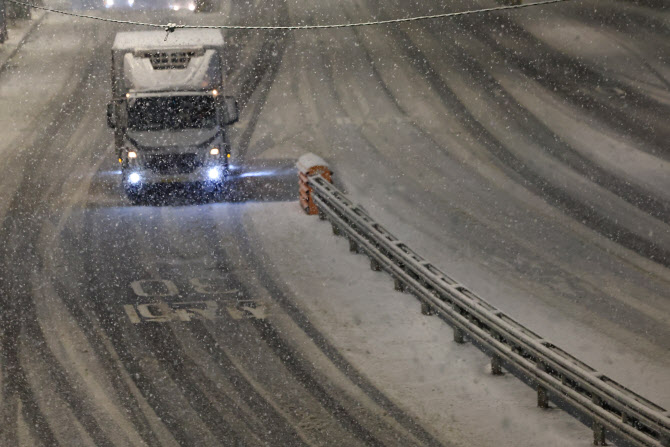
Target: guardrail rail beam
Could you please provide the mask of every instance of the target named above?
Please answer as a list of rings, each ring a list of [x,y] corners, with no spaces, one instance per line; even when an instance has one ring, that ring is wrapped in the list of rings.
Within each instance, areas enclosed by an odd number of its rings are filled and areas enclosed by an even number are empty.
[[[428,262],[391,234],[360,206],[354,204],[330,182],[332,174],[326,162],[310,153],[299,158],[298,165],[300,173],[300,202],[306,212],[330,221],[334,233],[349,238],[351,250],[369,256],[372,270],[383,270],[392,276],[395,290],[412,293],[421,301],[423,313],[436,315],[452,327],[455,343],[464,343],[466,339],[490,357],[492,374],[501,374],[503,369],[536,390],[538,407],[548,408],[550,401],[592,429],[594,434],[594,443],[611,441],[623,447],[670,447],[670,412],[612,380],[519,323]]]

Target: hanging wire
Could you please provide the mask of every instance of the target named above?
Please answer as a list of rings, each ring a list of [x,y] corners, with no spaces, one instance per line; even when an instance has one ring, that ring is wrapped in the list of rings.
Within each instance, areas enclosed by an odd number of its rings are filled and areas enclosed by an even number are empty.
[[[417,21],[430,20],[507,10],[519,9],[566,2],[571,0],[546,0],[514,5],[505,5],[496,7],[462,11],[393,19],[362,22],[316,25],[299,25],[277,26],[253,25],[188,25],[172,23],[163,24],[123,20],[80,14],[74,12],[55,9],[17,0],[6,0],[7,2],[55,13],[76,17],[114,23],[157,28],[165,30],[168,34],[178,29],[212,29],[235,30],[284,30],[288,31],[305,30],[332,29],[373,26],[413,22]]]

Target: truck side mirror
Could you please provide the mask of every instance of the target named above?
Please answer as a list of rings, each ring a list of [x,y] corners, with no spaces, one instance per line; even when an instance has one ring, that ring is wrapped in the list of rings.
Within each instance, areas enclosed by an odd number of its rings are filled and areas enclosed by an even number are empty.
[[[239,114],[237,100],[233,97],[224,97],[223,110],[223,123],[227,125],[233,124],[239,120]]]
[[[114,103],[111,102],[107,104],[107,123],[108,127],[112,129],[116,127],[116,117],[114,111]]]

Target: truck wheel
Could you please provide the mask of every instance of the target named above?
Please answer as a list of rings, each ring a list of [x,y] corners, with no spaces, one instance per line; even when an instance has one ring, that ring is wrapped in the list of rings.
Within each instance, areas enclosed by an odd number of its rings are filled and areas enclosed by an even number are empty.
[[[143,196],[137,188],[128,187],[124,187],[125,191],[127,197],[133,205],[141,204]]]
[[[230,197],[231,191],[230,187],[226,184],[221,184],[217,189],[214,194],[215,199],[218,201],[228,201]]]
[[[227,184],[223,182],[218,182],[214,183],[209,183],[204,185],[203,192],[209,196],[216,201],[220,201],[225,197],[228,190],[229,189]]]

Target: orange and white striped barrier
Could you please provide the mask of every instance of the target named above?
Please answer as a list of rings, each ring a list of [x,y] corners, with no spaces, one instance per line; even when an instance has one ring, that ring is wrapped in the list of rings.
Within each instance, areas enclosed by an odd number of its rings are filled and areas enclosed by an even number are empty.
[[[300,205],[307,214],[312,215],[318,214],[318,209],[312,198],[312,189],[309,183],[309,177],[317,175],[323,176],[328,182],[332,183],[332,172],[327,162],[320,157],[311,153],[307,153],[299,158],[297,162],[297,166],[299,173],[299,195]]]

